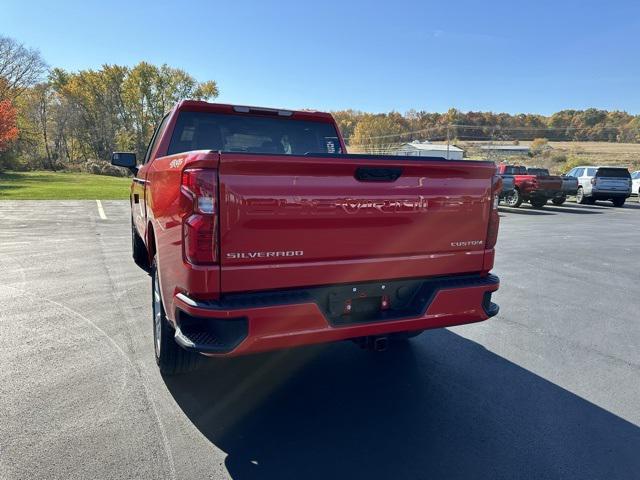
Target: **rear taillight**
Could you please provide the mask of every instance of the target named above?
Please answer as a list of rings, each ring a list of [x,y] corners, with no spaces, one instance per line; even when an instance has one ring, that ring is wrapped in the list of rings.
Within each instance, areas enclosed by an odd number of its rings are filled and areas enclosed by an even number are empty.
[[[492,181],[491,196],[491,208],[489,214],[489,220],[485,245],[485,249],[490,249],[495,247],[497,241],[499,226],[499,216],[498,212],[499,194],[502,188],[502,178],[499,176],[494,176]]]
[[[199,265],[210,265],[218,263],[217,246],[218,229],[217,200],[217,170],[194,168],[183,170],[181,184],[181,192],[184,211],[183,224],[183,252],[185,260],[192,264]]]
[[[193,169],[187,169],[183,171],[181,184],[183,193],[192,201],[193,211],[198,213],[209,214],[216,214],[217,184],[217,174],[216,170],[195,168]]]

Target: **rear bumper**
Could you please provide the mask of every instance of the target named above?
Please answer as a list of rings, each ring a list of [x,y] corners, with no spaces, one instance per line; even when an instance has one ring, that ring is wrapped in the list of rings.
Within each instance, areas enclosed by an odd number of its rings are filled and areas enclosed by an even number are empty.
[[[209,355],[232,356],[360,337],[389,334],[395,332],[437,328],[483,321],[497,314],[499,307],[491,301],[491,294],[499,288],[499,279],[495,276],[466,275],[415,280],[382,282],[243,294],[228,295],[219,301],[198,301],[178,293],[174,298],[176,308],[176,341],[185,348]],[[345,314],[342,310],[343,301],[354,289],[373,298],[377,290],[398,293],[396,307],[385,311],[376,311],[360,318]]]
[[[561,190],[532,190],[527,193],[528,198],[550,199],[557,198],[561,198],[567,194]]]
[[[599,190],[594,189],[588,196],[597,200],[606,200],[616,198],[627,198],[631,196],[631,191],[611,190],[605,190],[607,191]]]

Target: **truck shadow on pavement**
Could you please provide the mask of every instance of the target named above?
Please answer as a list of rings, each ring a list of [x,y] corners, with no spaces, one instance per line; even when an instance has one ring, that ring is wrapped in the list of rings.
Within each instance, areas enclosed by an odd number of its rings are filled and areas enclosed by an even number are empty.
[[[227,453],[226,468],[233,479],[440,478],[607,478],[634,478],[640,470],[640,428],[448,330],[434,330],[387,352],[372,354],[345,343],[231,360],[213,361],[200,372],[184,377],[164,379],[168,388],[189,419],[212,443]]]
[[[640,210],[640,202],[635,198],[631,201],[628,200],[625,204],[623,208],[625,208],[633,210]]]
[[[565,206],[581,209],[590,210],[606,211],[611,209],[614,207],[611,205],[590,205],[574,203],[573,202],[571,203],[566,203]]]
[[[635,210],[640,210],[640,205],[635,198],[631,198],[626,201],[623,207],[615,207],[609,202],[604,201],[594,204],[589,205],[576,203],[574,202],[564,204],[568,206],[581,209],[586,209],[606,211],[609,210],[622,210],[626,209]]]
[[[598,210],[586,209],[581,208],[570,205],[564,206],[554,206],[548,205],[543,208],[547,211],[560,213],[565,214],[602,214],[607,211]]]
[[[557,213],[564,214],[601,214],[606,212],[606,208],[588,209],[581,206],[577,207],[574,205],[561,206],[545,205],[542,210],[533,209],[529,207],[512,208],[500,206],[498,211],[505,213],[509,213],[525,215],[553,215]]]
[[[498,208],[498,211],[504,213],[510,213],[522,215],[555,215],[555,213],[547,212],[541,210],[524,207],[514,208],[500,205]]]

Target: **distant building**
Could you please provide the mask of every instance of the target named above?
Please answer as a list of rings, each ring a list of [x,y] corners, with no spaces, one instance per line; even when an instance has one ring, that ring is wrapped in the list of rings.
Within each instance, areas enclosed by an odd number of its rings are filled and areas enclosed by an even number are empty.
[[[415,156],[432,157],[436,157],[453,160],[462,160],[464,152],[462,149],[453,145],[439,144],[434,144],[428,141],[421,142],[416,140],[401,146],[394,152],[397,155]]]
[[[529,154],[530,150],[528,146],[518,145],[484,145],[479,148],[485,153],[500,156],[525,156]]]

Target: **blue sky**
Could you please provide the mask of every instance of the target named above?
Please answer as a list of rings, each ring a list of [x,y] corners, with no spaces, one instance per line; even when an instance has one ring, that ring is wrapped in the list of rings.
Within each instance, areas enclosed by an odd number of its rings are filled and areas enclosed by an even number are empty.
[[[216,79],[221,91],[220,102],[328,110],[351,108],[368,111],[409,110],[446,111],[450,106],[465,110],[549,113],[566,108],[604,108],[640,113],[640,1],[615,1],[436,1],[277,1],[121,1],[95,2],[2,0],[0,11],[0,32],[40,50],[49,64],[72,70],[99,67],[103,63],[132,65],[142,60],[184,68],[200,80]]]

